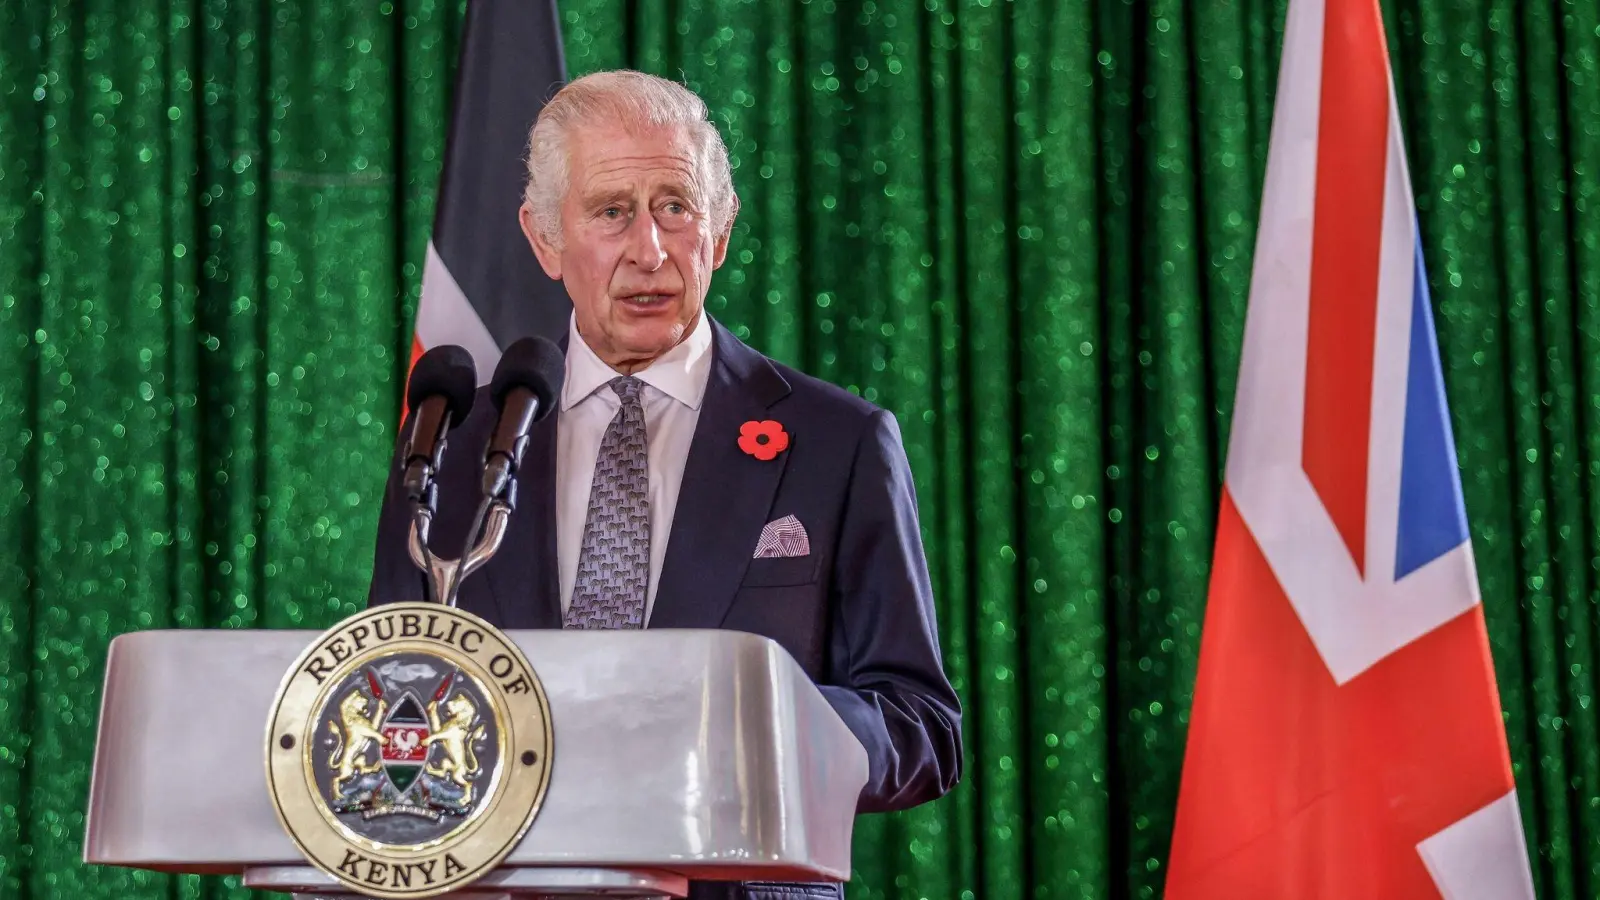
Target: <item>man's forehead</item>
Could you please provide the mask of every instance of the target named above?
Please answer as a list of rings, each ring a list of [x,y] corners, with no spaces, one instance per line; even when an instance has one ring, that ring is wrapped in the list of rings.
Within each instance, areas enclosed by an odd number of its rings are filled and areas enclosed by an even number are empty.
[[[620,179],[631,179],[645,173],[655,174],[669,180],[690,183],[696,182],[696,173],[691,159],[671,154],[656,154],[644,153],[636,154],[614,153],[603,156],[587,157],[582,164],[578,181],[583,185],[592,185]]]
[[[686,129],[680,126],[655,126],[625,127],[613,124],[581,126],[573,131],[569,145],[574,168],[594,173],[625,167],[640,167],[681,169],[692,174],[695,164],[694,148]]]

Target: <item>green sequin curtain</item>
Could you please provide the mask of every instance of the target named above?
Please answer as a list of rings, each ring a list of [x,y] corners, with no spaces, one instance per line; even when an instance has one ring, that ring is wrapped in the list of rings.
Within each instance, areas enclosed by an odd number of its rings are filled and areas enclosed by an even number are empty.
[[[626,65],[683,78],[708,99],[730,139],[744,212],[709,306],[760,348],[883,403],[899,416],[917,478],[950,671],[967,703],[968,777],[953,796],[911,813],[859,821],[852,898],[1138,898],[1159,896],[1179,773],[1274,89],[1284,0],[810,0],[564,0],[563,22],[572,73]],[[100,677],[108,639],[142,627],[324,627],[360,604],[438,173],[461,7],[437,0],[10,0],[0,5],[0,702],[0,900],[243,896],[232,881],[89,869],[78,862]],[[1600,722],[1594,708],[1600,457],[1600,10],[1589,0],[1396,0],[1385,7],[1483,592],[1540,897],[1585,898],[1600,894]]]

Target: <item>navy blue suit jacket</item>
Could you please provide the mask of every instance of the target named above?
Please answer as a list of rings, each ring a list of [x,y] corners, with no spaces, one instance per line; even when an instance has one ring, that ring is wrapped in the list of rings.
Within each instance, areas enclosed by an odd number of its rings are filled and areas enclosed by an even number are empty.
[[[941,796],[959,779],[962,755],[959,701],[942,669],[930,580],[920,539],[914,488],[894,416],[859,397],[765,358],[713,320],[713,363],[690,449],[648,628],[725,628],[763,635],[782,645],[804,669],[867,750],[870,776],[857,804],[860,812],[904,809]],[[556,413],[536,424],[518,472],[518,503],[499,552],[461,588],[458,605],[508,629],[561,627],[555,520]],[[446,556],[458,556],[478,500],[482,455],[496,413],[483,391],[470,417],[450,434],[447,456],[437,479],[441,502],[429,545]],[[395,465],[381,511],[371,603],[422,599],[421,576],[405,550],[410,517]],[[808,557],[752,559],[763,525],[786,515],[796,516],[808,533],[811,553]],[[791,438],[788,449],[769,462],[746,455],[736,443],[743,422],[769,419],[780,422]]]

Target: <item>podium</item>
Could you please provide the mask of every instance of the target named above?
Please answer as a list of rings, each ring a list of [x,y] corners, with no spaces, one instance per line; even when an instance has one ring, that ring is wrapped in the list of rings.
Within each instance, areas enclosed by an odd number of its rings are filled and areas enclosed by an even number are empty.
[[[548,789],[534,823],[499,867],[450,898],[567,897],[683,897],[689,880],[838,881],[847,880],[855,805],[868,773],[864,749],[784,649],[763,637],[729,631],[638,631],[507,631],[537,672],[548,698],[553,747]],[[362,897],[307,863],[276,818],[266,784],[266,727],[274,692],[317,631],[167,631],[126,634],[112,641],[107,664],[84,846],[85,862],[179,873],[240,874],[247,886],[311,897]]]

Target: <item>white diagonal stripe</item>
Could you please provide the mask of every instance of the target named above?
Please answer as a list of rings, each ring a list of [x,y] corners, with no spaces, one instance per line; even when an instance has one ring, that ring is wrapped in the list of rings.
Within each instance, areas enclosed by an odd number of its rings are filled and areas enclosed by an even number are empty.
[[[1420,843],[1417,850],[1444,900],[1535,900],[1532,878],[1516,794],[1513,790]]]
[[[424,349],[449,344],[460,345],[471,354],[477,371],[477,379],[480,386],[489,382],[500,357],[501,350],[441,257],[430,238],[427,248],[421,300],[418,311],[415,332]]]

